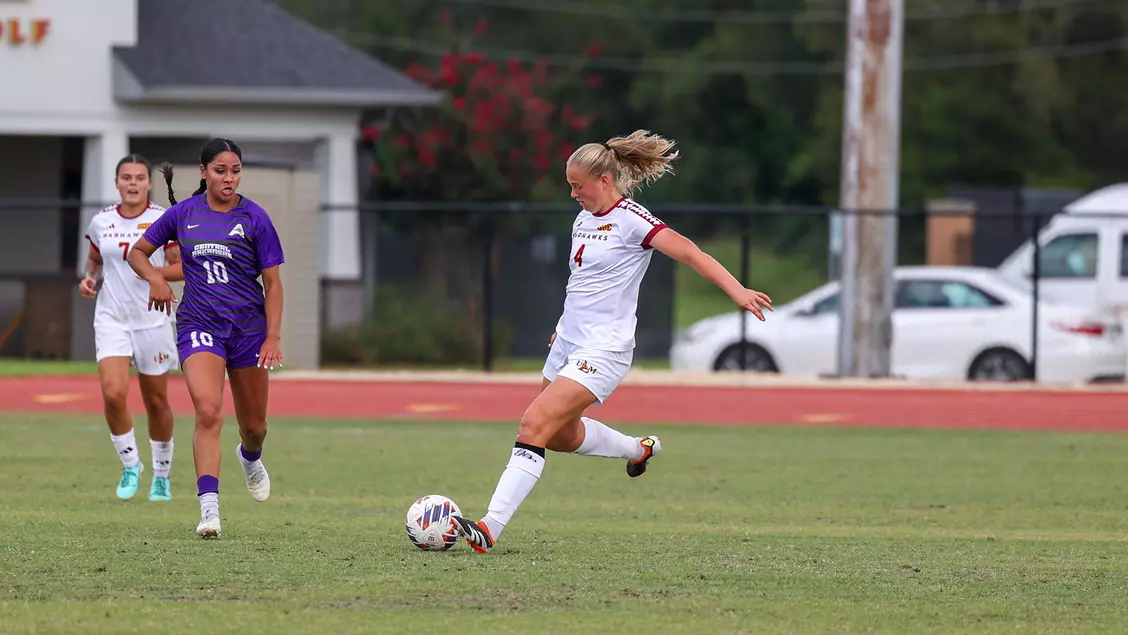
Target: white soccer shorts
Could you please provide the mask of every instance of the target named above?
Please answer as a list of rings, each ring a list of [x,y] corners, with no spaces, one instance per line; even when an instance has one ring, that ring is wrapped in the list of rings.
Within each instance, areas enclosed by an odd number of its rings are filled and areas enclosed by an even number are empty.
[[[581,347],[558,336],[553,343],[542,372],[546,379],[553,381],[559,376],[565,377],[579,383],[593,393],[600,406],[619,385],[630,369],[633,359],[633,351],[605,351]]]
[[[176,344],[172,324],[132,331],[116,325],[100,325],[95,327],[96,361],[111,357],[130,357],[139,374],[156,376],[165,374],[176,368],[178,363]]]

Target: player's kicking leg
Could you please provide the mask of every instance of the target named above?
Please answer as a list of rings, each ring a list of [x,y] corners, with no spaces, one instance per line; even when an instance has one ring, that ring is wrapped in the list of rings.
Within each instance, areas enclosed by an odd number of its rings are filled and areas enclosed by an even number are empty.
[[[658,436],[630,437],[590,417],[578,417],[563,426],[549,441],[547,449],[557,452],[626,460],[626,473],[632,478],[640,476],[647,471],[648,462],[663,449]],[[542,392],[558,377],[566,377],[588,388],[600,405],[606,400],[629,370],[634,355],[629,352],[612,352],[584,350],[560,352],[561,342],[555,341],[543,371]],[[596,365],[597,373],[586,374],[572,361],[577,358],[581,361],[593,360],[587,365]]]
[[[544,448],[518,442],[515,446],[511,459],[497,487],[486,517],[476,522],[457,516],[452,517],[461,536],[479,553],[488,553],[517,508],[538,480],[544,464]],[[574,449],[575,454],[627,459],[626,470],[629,477],[637,477],[646,472],[649,460],[662,450],[658,436],[630,437],[587,417],[582,417],[583,427],[589,431],[579,449]]]
[[[486,516],[477,522],[458,517],[452,517],[460,533],[477,552],[486,553],[492,549],[505,527],[539,479],[544,469],[546,446],[562,427],[576,419],[595,399],[591,391],[575,381],[565,379],[555,381],[539,394],[523,415],[518,435],[507,464],[491,498]]]
[[[626,459],[626,474],[632,478],[640,476],[647,471],[649,461],[662,450],[661,442],[657,434],[643,437],[631,437],[588,417],[581,417],[563,429],[550,441],[548,448],[554,451],[589,456]]]

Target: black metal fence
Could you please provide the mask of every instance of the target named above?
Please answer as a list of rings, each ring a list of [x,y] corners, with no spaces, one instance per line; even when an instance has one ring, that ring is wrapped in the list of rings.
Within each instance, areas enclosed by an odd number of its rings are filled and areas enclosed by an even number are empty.
[[[323,295],[322,364],[390,367],[475,367],[487,370],[539,367],[562,308],[569,269],[571,227],[579,209],[575,206],[513,203],[455,203],[387,202],[346,209],[322,208],[321,214],[360,214],[363,280],[351,287],[364,311],[341,322],[340,294]],[[842,219],[849,215],[896,215],[898,228],[897,261],[899,265],[964,265],[995,268],[1024,243],[1031,242],[1033,254],[1021,273],[1029,277],[1032,300],[1029,375],[1038,378],[1039,308],[1047,282],[1085,287],[1068,301],[1125,307],[1128,297],[1118,297],[1115,284],[1128,284],[1128,211],[1069,213],[1069,217],[1091,221],[1040,243],[1038,234],[1069,200],[1036,206],[1017,204],[997,208],[952,201],[926,209],[870,211],[788,206],[650,205],[650,211],[715,257],[744,285],[769,293],[778,307],[836,278]],[[698,321],[737,309],[724,294],[686,267],[656,253],[642,285],[638,309],[636,364],[666,367],[677,334]],[[64,226],[41,238],[44,245],[56,240],[57,266],[45,262],[30,272],[22,263],[0,262],[0,356],[32,354],[16,318],[27,315],[28,292],[58,294],[59,281],[75,283],[73,250],[82,231]],[[0,201],[0,215],[30,210],[104,207],[71,201]],[[763,368],[756,360],[748,360],[748,342],[742,325],[735,356],[714,360],[715,369]],[[0,238],[26,247],[29,237],[11,235]]]
[[[1031,342],[1027,373],[1038,378],[1039,308],[1045,279],[1090,285],[1092,303],[1114,300],[1096,295],[1108,271],[1100,263],[1115,259],[1114,278],[1128,282],[1128,237],[1104,245],[1107,232],[1098,228],[1123,219],[1128,232],[1128,211],[1072,213],[1068,216],[1092,221],[1092,228],[1079,227],[1043,244],[1037,235],[1062,208],[1044,205],[1031,209],[1020,205],[1004,210],[978,209],[954,200],[925,209],[888,211],[842,210],[810,207],[652,205],[650,211],[722,262],[744,285],[770,293],[777,307],[835,278],[838,269],[835,254],[840,247],[836,231],[845,215],[894,215],[898,220],[897,261],[899,265],[959,265],[995,268],[1028,241],[1033,252],[1021,276],[1032,282]],[[540,361],[561,309],[568,272],[570,226],[577,214],[576,206],[397,202],[362,206],[369,306],[380,307],[381,288],[422,289],[437,278],[450,281],[446,303],[470,318],[460,324],[464,336],[478,348],[473,361],[487,371],[515,358],[530,360],[530,367]],[[639,298],[637,361],[663,366],[676,333],[703,318],[736,310],[723,293],[687,269],[660,255],[653,258]],[[750,318],[742,312],[737,362],[713,365],[749,369],[744,323]],[[426,263],[428,259],[445,260],[445,268]],[[1109,304],[1128,304],[1128,297]],[[381,363],[378,355],[367,361]],[[328,207],[324,213],[342,212]]]
[[[361,207],[366,303],[385,335],[381,340],[406,344],[407,338],[392,338],[389,325],[401,316],[388,315],[389,302],[430,302],[430,313],[465,317],[455,321],[464,340],[474,342],[475,355],[435,361],[422,354],[392,359],[378,353],[363,361],[420,364],[435,362],[477,364],[489,371],[500,361],[522,360],[530,367],[544,357],[548,341],[562,310],[571,256],[571,229],[578,208],[572,205],[394,203]],[[766,265],[773,275],[786,280],[785,298],[827,281],[827,217],[818,210],[751,210],[745,207],[687,206],[652,209],[663,221],[697,242],[747,285],[770,288],[770,281],[757,276],[757,265]],[[658,366],[665,363],[675,332],[697,320],[736,308],[720,290],[663,255],[652,257],[640,291],[635,359]],[[358,330],[351,329],[353,361],[362,356]],[[338,340],[324,349],[330,362],[346,347]],[[358,210],[328,208],[323,213],[354,213]]]

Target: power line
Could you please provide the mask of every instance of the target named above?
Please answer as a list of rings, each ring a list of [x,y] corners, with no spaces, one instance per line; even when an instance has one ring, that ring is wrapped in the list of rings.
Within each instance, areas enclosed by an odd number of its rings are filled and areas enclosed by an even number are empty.
[[[527,0],[441,0],[445,3],[577,16],[616,18],[644,21],[665,21],[755,24],[790,24],[845,23],[848,17],[844,6],[837,10],[822,9],[811,11],[731,11],[649,8],[642,10],[622,5],[589,4],[572,0],[539,1]],[[987,5],[920,9],[905,14],[905,21],[932,21],[1024,13],[1040,10],[1099,4],[1121,4],[1116,0],[1002,0]]]
[[[815,62],[770,61],[764,62],[724,61],[702,61],[668,58],[653,59],[585,57],[577,55],[543,54],[525,50],[494,49],[478,51],[490,58],[513,59],[528,63],[542,61],[550,66],[565,67],[583,66],[593,70],[613,70],[646,73],[675,73],[688,72],[716,75],[811,75],[843,73],[844,64],[842,60]],[[1074,44],[1045,46],[990,53],[952,54],[905,59],[902,66],[904,71],[934,71],[1009,65],[1027,60],[1073,58],[1109,52],[1128,50],[1128,37],[1109,40]],[[427,41],[408,38],[389,37],[349,31],[337,31],[338,37],[363,46],[376,46],[434,56],[451,54],[451,47]]]
[[[1128,37],[1110,40],[1066,45],[1055,45],[991,53],[940,56],[929,58],[906,59],[902,64],[905,71],[944,70],[1005,65],[1036,59],[1065,59],[1118,51],[1128,50]]]

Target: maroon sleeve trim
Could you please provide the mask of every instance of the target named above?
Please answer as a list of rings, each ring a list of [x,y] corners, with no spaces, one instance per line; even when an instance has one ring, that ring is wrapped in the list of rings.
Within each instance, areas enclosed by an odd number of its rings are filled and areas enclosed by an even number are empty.
[[[643,249],[651,249],[651,242],[656,235],[662,230],[668,227],[666,224],[662,223],[653,227],[644,238],[641,244]]]

